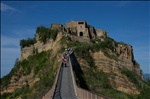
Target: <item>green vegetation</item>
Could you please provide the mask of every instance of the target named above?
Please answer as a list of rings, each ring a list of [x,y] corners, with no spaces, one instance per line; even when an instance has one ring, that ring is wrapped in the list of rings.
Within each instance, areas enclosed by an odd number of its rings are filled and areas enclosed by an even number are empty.
[[[93,52],[100,51],[104,52],[105,56],[106,56],[112,59],[116,60],[118,59],[116,54],[111,54],[109,53],[110,51],[113,52],[116,45],[117,46],[118,44],[119,43],[110,38],[104,38],[104,41],[99,40],[101,39],[93,40],[89,41],[91,42],[87,42],[71,41],[72,40],[68,37],[63,37],[61,42],[63,43],[61,44],[67,44],[67,47],[75,47],[75,53],[79,59],[80,58],[81,58],[85,60],[88,64],[88,66],[84,66],[84,67],[81,72],[80,77],[76,73],[75,78],[78,86],[79,86],[86,89],[98,94],[102,94],[106,96],[110,97],[113,99],[149,99],[150,97],[149,93],[150,93],[150,85],[146,82],[146,83],[143,82],[139,76],[132,72],[126,69],[122,69],[122,73],[127,76],[130,81],[135,84],[140,91],[142,93],[139,95],[130,95],[120,91],[118,91],[112,88],[113,87],[109,84],[108,77],[111,75],[100,71],[99,71],[95,65],[95,64],[91,55]],[[79,78],[83,78],[81,79],[84,80],[84,85],[86,86],[81,86],[83,85],[83,81],[82,82],[78,80],[82,80]],[[149,86],[148,88],[145,86]],[[137,64],[136,61],[135,64]],[[122,44],[124,44],[123,42]]]
[[[115,54],[111,54],[109,53],[110,51],[114,52],[115,46],[116,44],[117,46],[117,42],[112,39],[108,37],[109,38],[104,38],[104,41],[100,42],[102,41],[98,40],[92,41],[93,47],[93,48],[97,51],[101,50],[104,54],[106,56],[112,59],[117,60],[118,59],[116,55]],[[98,43],[95,43],[96,42]]]
[[[12,94],[13,93],[3,93],[5,94],[1,95],[1,99],[8,99],[6,98]]]
[[[122,70],[122,73],[126,75],[131,82],[135,84],[140,91],[140,94],[136,96],[136,99],[149,99],[150,97],[149,92],[150,94],[150,80],[143,82],[145,81],[140,80],[140,77],[133,72],[128,70],[129,69],[124,68],[120,69]]]
[[[88,85],[90,90],[95,91],[96,90],[100,90],[106,88],[111,88],[111,85],[109,85],[108,75],[101,71],[97,69],[85,68],[84,73],[85,74],[87,74],[85,76],[87,85]]]
[[[54,40],[54,42],[56,38],[58,33],[58,30],[54,30],[50,28],[47,28],[43,26],[39,26],[39,28],[38,26],[36,32],[39,36],[39,40],[44,43],[46,43],[49,38],[50,40],[50,38]],[[21,48],[28,47],[36,43],[36,41],[35,37],[33,38],[29,38],[26,40],[24,39],[20,40],[20,44]]]
[[[58,53],[62,53],[64,51],[65,47],[76,47],[75,49],[75,53],[79,59],[80,58],[81,58],[85,60],[88,64],[87,66],[83,66],[81,73],[78,76],[76,73],[75,78],[79,87],[86,88],[86,89],[98,94],[102,94],[106,96],[110,97],[113,99],[149,99],[150,97],[149,95],[150,91],[150,81],[145,82],[141,81],[139,81],[140,78],[132,72],[126,69],[122,69],[122,73],[127,76],[129,80],[135,84],[141,92],[141,94],[139,95],[130,95],[120,91],[113,89],[109,82],[108,76],[109,78],[110,74],[105,73],[102,71],[97,69],[95,65],[94,60],[91,55],[93,52],[100,51],[104,52],[105,56],[106,56],[112,59],[117,60],[117,55],[113,54],[110,53],[114,51],[115,46],[117,46],[117,42],[110,38],[104,38],[103,37],[104,41],[99,40],[101,39],[91,40],[90,42],[86,42],[72,41],[70,36],[63,36],[61,40],[60,41],[63,47],[58,51]],[[10,84],[10,80],[12,76],[16,76],[15,81],[17,82],[21,76],[25,76],[30,74],[32,72],[34,73],[34,77],[39,77],[37,78],[41,79],[34,84],[35,85],[29,86],[28,81],[26,81],[26,85],[19,89],[16,89],[15,92],[11,93],[7,93],[2,95],[2,99],[15,99],[20,97],[23,99],[38,99],[50,89],[54,81],[54,78],[59,65],[55,55],[55,57],[51,57],[51,51],[46,51],[39,53],[38,53],[37,49],[33,49],[33,55],[29,56],[28,59],[23,59],[25,60],[20,61],[17,58],[14,67],[9,74],[0,79],[1,81],[1,87],[2,89],[6,88],[7,85]],[[36,32],[39,36],[39,40],[45,44],[47,40],[51,38],[54,40],[56,39],[58,32],[57,30],[53,30],[49,28],[43,27],[45,26],[41,26],[37,28]],[[35,43],[35,39],[29,39],[27,40],[21,40],[20,43],[21,48],[23,48],[27,46],[29,46]],[[137,64],[136,61],[135,64]]]
[[[99,93],[109,97],[112,99],[136,99],[136,96],[127,94],[123,92],[116,90],[112,88],[107,89],[109,88],[102,90],[104,91],[99,92]]]
[[[141,92],[141,93],[138,97],[137,99],[150,99],[150,87],[148,88],[144,87]]]
[[[41,97],[44,94],[51,88],[52,84],[53,84],[57,69],[59,64],[58,65],[58,60],[56,58],[51,56],[51,52],[50,50],[48,51],[44,51],[40,53],[38,53],[34,55],[29,56],[28,58],[21,61],[20,62],[17,58],[14,67],[9,74],[2,78],[1,79],[1,84],[2,84],[1,88],[5,88],[10,82],[10,80],[12,76],[16,76],[16,82],[22,76],[29,75],[32,71],[33,69],[34,77],[38,77],[40,80],[36,82],[33,86],[29,86],[28,84],[28,81],[26,81],[27,84],[22,87],[22,88],[14,90],[16,91],[12,93],[7,93],[1,96],[2,97],[4,97],[1,99],[15,99],[19,97],[23,98],[24,99],[37,99]]]
[[[10,80],[13,75],[16,75],[16,71],[20,70],[19,69],[20,63],[18,57],[15,62],[14,69],[13,67],[9,74],[5,76],[2,78],[0,78],[1,84],[1,89],[2,89],[9,84],[10,84]]]
[[[85,80],[84,84],[85,83],[87,86],[87,88],[86,89],[98,94],[102,94],[106,96],[111,97],[113,99],[134,99],[134,96],[126,94],[126,93],[113,89],[109,82],[108,77],[111,75],[106,73],[105,73],[102,71],[97,69],[94,63],[91,61],[89,60],[93,60],[91,56],[90,55],[89,51],[85,51],[87,50],[87,48],[80,50],[76,48],[75,52],[77,56],[78,57],[79,57],[87,61],[88,64],[89,65],[83,68],[82,69],[83,75],[79,75],[83,77],[81,78]],[[83,85],[82,82],[80,82],[78,77],[76,73],[75,78],[78,86],[79,86],[83,88],[85,87],[81,85]]]
[[[36,42],[35,38],[31,39],[33,38],[29,38],[26,40],[24,39],[20,40],[20,44],[21,48],[28,47],[31,45],[33,45],[35,42],[36,44]]]
[[[120,69],[124,75],[126,75],[130,81],[136,85],[139,89],[142,87],[139,80],[141,78],[133,72],[125,68],[120,68]]]
[[[116,42],[112,39],[108,37],[109,38],[104,38],[104,41],[99,40],[101,39],[92,40],[89,42],[82,42],[76,41],[72,42],[68,42],[66,41],[70,38],[66,37],[64,39],[63,37],[63,42],[64,42],[66,43],[68,47],[76,47],[76,52],[80,54],[78,55],[82,55],[82,53],[89,53],[89,50],[93,51],[91,52],[99,51],[101,50],[105,55],[106,56],[112,59],[117,60],[117,58],[118,60],[117,55],[109,53],[111,50],[113,53],[115,46],[115,44],[118,42]]]
[[[56,39],[58,32],[58,30],[54,30],[50,28],[47,28],[43,26],[39,26],[41,27],[37,27],[36,33],[39,35],[40,41],[46,43],[47,40],[51,38],[54,40]]]
[[[53,69],[49,69],[45,74],[46,75],[41,76],[40,80],[37,82],[32,86],[26,85],[21,88],[22,89],[16,89],[14,93],[13,93],[8,97],[6,98],[9,99],[14,99],[20,97],[23,99],[38,99],[45,93],[49,90],[52,85],[54,81],[54,73]]]
[[[86,60],[90,67],[95,68],[95,64],[93,58],[91,56],[89,51],[92,50],[92,46],[88,46],[87,44],[82,43],[78,44],[77,42],[77,45],[80,46],[76,48],[75,51],[79,57],[80,57]],[[82,47],[82,45],[83,45],[83,46]]]

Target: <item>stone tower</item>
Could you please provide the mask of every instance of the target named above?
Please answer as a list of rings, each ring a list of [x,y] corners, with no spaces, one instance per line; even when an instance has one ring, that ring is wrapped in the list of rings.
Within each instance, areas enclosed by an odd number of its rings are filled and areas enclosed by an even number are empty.
[[[68,22],[66,24],[66,29],[69,31],[67,32],[77,37],[74,38],[82,39],[83,41],[83,39],[86,40],[94,39],[100,37],[107,37],[108,35],[108,34],[105,30],[99,29],[95,29],[94,26],[90,25],[87,24],[86,21],[82,20],[78,21],[74,21]]]
[[[84,21],[77,21],[77,36],[89,37],[89,32],[87,27],[87,23]]]

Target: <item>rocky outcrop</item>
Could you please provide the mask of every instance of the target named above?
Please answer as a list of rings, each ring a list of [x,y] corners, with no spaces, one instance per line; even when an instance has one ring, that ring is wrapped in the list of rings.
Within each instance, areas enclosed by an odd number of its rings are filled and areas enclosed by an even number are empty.
[[[37,50],[38,52],[39,53],[43,51],[51,50],[51,49],[55,47],[55,44],[53,43],[57,43],[52,40],[54,39],[49,39],[44,45],[44,43],[39,41],[38,39],[38,35],[36,35],[37,44],[36,42],[35,44],[30,46],[31,47],[25,47],[21,49],[21,53],[20,60],[26,59],[27,57],[33,54],[33,51]],[[60,40],[61,36],[62,36],[62,32],[59,32],[57,36],[56,40]]]
[[[140,67],[139,66],[135,66],[134,61],[133,63],[134,58],[133,56],[132,47],[130,46],[126,46],[126,47],[122,45],[123,46],[118,46],[116,49],[117,54],[118,52],[118,56],[119,56],[117,61],[113,59],[106,57],[103,52],[99,51],[99,52],[92,53],[91,55],[95,61],[95,65],[101,70],[103,70],[103,72],[109,73],[113,75],[109,77],[110,84],[116,89],[120,91],[127,92],[125,93],[132,94],[139,94],[139,91],[134,83],[130,82],[128,78],[123,74],[122,75],[121,68],[126,68],[131,71],[136,73],[140,77],[143,79],[143,78]]]
[[[109,83],[111,84],[114,89],[130,94],[140,94],[140,92],[135,84],[130,81],[122,72],[121,69],[126,68],[132,71],[134,69],[138,75],[142,78],[142,77],[141,73],[138,73],[138,72],[140,69],[138,66],[135,70],[134,65],[131,61],[131,60],[128,62],[123,60],[119,61],[113,60],[115,59],[111,59],[107,57],[106,57],[102,51],[97,51],[99,52],[90,52],[90,54],[94,60],[95,65],[98,69],[103,71],[104,72],[111,75],[109,76],[108,80],[109,78]],[[84,67],[89,65],[88,64],[85,59],[83,59],[79,57],[77,57],[77,59],[82,69],[84,70]]]
[[[119,43],[115,48],[115,52],[118,58],[118,64],[123,66],[127,68],[129,70],[134,72],[138,75],[143,79],[142,72],[138,63],[135,61],[133,53],[133,49],[131,45],[128,45],[124,43]]]
[[[34,74],[34,70],[32,67],[31,73],[27,75],[20,75],[21,73],[19,72],[22,72],[23,68],[19,68],[19,69],[10,79],[10,83],[2,89],[1,90],[1,94],[7,93],[11,93],[15,91],[17,88],[21,88],[25,85],[27,85],[31,86],[36,82],[40,80],[39,76]],[[29,47],[26,47],[21,50],[21,55],[20,59],[22,60],[27,58],[29,56],[33,54],[33,50],[37,49],[39,53],[40,52],[50,50],[52,50],[51,56],[57,56],[58,61],[62,60],[61,59],[61,56],[59,55],[57,55],[57,53],[61,46],[60,43],[60,39],[62,38],[62,34],[61,32],[59,33],[58,34],[55,41],[54,41],[50,39],[47,41],[48,42],[44,44],[38,41],[37,43]]]
[[[10,84],[9,85],[4,88],[6,89],[1,90],[1,94],[8,93],[12,93],[13,92],[18,88],[23,88],[21,87],[28,84],[30,86],[34,84],[36,82],[40,80],[36,75],[35,77],[32,69],[32,72],[28,75],[23,76],[23,74],[21,77],[17,77],[19,76],[17,75],[12,76],[10,80]]]
[[[48,43],[43,44],[43,42],[38,41],[38,42],[33,45],[32,45],[29,47],[22,48],[21,53],[20,60],[26,59],[27,57],[33,54],[33,50],[37,50],[39,53],[43,51],[50,50],[52,48],[53,44],[53,40],[51,39],[50,39],[46,42]]]

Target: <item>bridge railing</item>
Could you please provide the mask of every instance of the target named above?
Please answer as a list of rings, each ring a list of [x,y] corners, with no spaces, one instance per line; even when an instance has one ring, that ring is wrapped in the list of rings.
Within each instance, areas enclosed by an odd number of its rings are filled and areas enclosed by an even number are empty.
[[[73,71],[72,67],[72,63],[70,58],[69,56],[69,61],[71,72],[72,77],[73,81],[73,85],[74,87],[75,93],[78,99],[111,99],[103,95],[98,94],[100,95],[98,95],[94,93],[84,89],[80,88],[76,85],[76,83]]]
[[[42,99],[52,99],[55,91],[55,87],[56,88],[59,75],[62,65],[62,60],[59,65],[55,79],[53,84],[50,90],[43,96],[42,95]]]

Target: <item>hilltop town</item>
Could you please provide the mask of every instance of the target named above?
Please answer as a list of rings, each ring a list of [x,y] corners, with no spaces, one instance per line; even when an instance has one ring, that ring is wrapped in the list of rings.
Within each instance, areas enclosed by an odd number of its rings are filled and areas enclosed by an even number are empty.
[[[65,31],[70,34],[78,37],[80,41],[92,39],[95,39],[99,37],[107,37],[108,35],[108,34],[105,30],[99,29],[95,29],[94,26],[87,24],[87,22],[85,21],[70,21],[72,22],[67,22],[65,26],[65,27],[61,24],[56,23],[51,25],[52,30],[53,29],[56,29],[61,31]]]
[[[59,32],[58,35],[65,34],[63,35],[67,35],[74,41],[85,42],[89,42],[90,40],[99,39],[102,41],[104,41],[104,38],[108,37],[108,33],[104,30],[100,29],[95,29],[94,26],[87,24],[87,22],[85,21],[70,21],[69,23],[68,21],[64,27],[62,24],[56,23],[51,24],[50,28],[47,29],[53,30],[57,30]],[[37,32],[35,35],[36,43],[28,47],[26,47],[21,50],[21,54],[20,58],[21,60],[26,58],[30,55],[31,55],[34,49],[37,49],[39,53],[40,52],[45,51],[52,48],[53,44],[54,41],[52,39],[48,39],[47,43],[43,44],[44,43],[40,41],[40,37],[41,38],[38,32],[39,31],[35,31]],[[42,32],[41,34],[43,35]]]
[[[24,39],[20,41],[21,52],[20,56],[20,60],[16,61],[15,66],[10,73],[10,74],[3,78],[1,93],[2,95],[8,94],[12,98],[17,97],[38,97],[39,93],[41,96],[51,88],[55,77],[56,76],[58,67],[61,62],[62,56],[61,56],[65,49],[69,47],[74,47],[75,49],[72,55],[73,60],[72,61],[73,66],[78,65],[81,71],[75,74],[77,83],[79,87],[87,89],[90,91],[100,94],[104,94],[105,96],[109,96],[114,98],[118,97],[119,94],[123,94],[124,98],[134,97],[134,95],[139,95],[141,90],[145,84],[143,81],[143,76],[142,71],[139,65],[134,58],[133,49],[131,45],[121,42],[117,42],[113,39],[108,36],[108,31],[100,29],[95,29],[94,26],[90,25],[85,21],[72,21],[66,23],[64,27],[62,24],[57,23],[51,24],[49,28],[42,26],[37,27],[36,33],[34,38],[25,40]],[[25,91],[26,94],[18,94],[17,88],[21,88],[19,92]],[[107,93],[108,89],[112,94],[111,95]],[[36,90],[37,90],[33,94],[31,90]],[[14,95],[9,94],[9,93],[14,93]],[[46,88],[46,90],[43,89]]]

